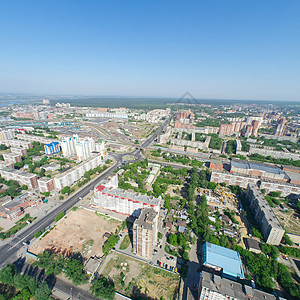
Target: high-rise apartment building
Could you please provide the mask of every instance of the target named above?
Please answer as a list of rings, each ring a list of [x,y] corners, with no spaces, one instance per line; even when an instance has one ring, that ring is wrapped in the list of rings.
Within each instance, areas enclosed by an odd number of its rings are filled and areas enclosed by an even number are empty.
[[[15,131],[12,129],[8,129],[6,130],[1,130],[0,133],[0,140],[5,140],[14,139],[15,135]]]
[[[158,213],[152,208],[143,208],[140,215],[134,222],[133,227],[133,250],[137,255],[145,257],[150,258],[152,257],[153,249],[157,239],[158,229]]]
[[[75,154],[75,146],[79,139],[78,135],[74,135],[71,137],[67,137],[61,140],[61,146],[62,152],[64,157],[69,157]]]
[[[44,146],[46,155],[52,155],[57,153],[60,152],[60,147],[58,142],[52,142],[48,144],[45,144]]]
[[[221,124],[219,130],[219,136],[224,136],[226,135],[231,136],[233,133],[233,125],[231,124]]]
[[[285,132],[286,126],[287,121],[285,117],[283,117],[279,119],[278,122],[277,126],[275,130],[274,135],[279,136],[283,136]]]
[[[285,232],[278,219],[267,201],[256,184],[249,184],[247,188],[247,193],[246,195],[250,203],[250,208],[254,215],[255,219],[261,226],[261,230],[264,238],[267,243],[275,245],[279,245],[283,236]]]
[[[87,159],[91,157],[93,151],[95,151],[95,144],[94,139],[89,137],[88,139],[79,141],[76,142],[75,147],[76,152],[78,161],[82,161]]]

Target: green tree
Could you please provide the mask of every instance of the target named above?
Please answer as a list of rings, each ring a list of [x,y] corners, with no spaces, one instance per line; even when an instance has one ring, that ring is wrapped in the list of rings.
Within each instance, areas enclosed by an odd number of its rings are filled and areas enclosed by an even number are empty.
[[[78,285],[82,284],[87,282],[87,276],[83,269],[84,266],[83,265],[78,259],[72,258],[70,259],[68,259],[65,264],[65,273],[68,278],[72,280],[73,284]]]
[[[172,234],[168,237],[168,241],[171,245],[176,246],[178,245],[177,241],[177,237],[176,234]]]
[[[23,190],[27,190],[28,189],[27,185],[23,184],[22,186],[21,184],[21,189]]]
[[[2,282],[4,284],[9,284],[9,285],[13,282],[15,274],[16,274],[16,267],[14,265],[10,264],[8,264],[8,265],[1,269],[0,272],[0,282]]]
[[[48,300],[50,297],[51,291],[47,284],[44,282],[42,282],[38,287],[35,292],[35,296],[37,300]]]
[[[93,280],[92,285],[90,289],[93,296],[97,297],[97,298],[110,300],[114,299],[115,295],[115,287],[114,282],[101,275],[101,277]]]

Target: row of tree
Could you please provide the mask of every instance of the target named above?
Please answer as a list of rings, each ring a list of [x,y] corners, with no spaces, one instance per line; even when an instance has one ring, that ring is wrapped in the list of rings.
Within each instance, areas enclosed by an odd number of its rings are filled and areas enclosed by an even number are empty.
[[[37,300],[48,300],[50,296],[51,292],[48,286],[45,282],[37,282],[35,278],[31,277],[28,275],[21,275],[19,272],[18,274],[15,265],[9,264],[0,270],[0,281],[3,285],[1,288],[0,300],[4,300],[8,299],[17,300],[23,299],[24,300],[32,299],[33,298]]]

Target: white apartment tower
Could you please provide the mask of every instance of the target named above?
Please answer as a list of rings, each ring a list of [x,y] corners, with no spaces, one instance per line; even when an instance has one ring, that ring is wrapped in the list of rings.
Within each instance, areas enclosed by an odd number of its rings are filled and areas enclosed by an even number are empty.
[[[76,143],[75,147],[78,161],[82,161],[87,159],[91,157],[93,151],[95,151],[95,144],[94,139],[89,137],[88,139],[76,142]]]
[[[67,137],[61,140],[61,146],[62,152],[64,157],[69,157],[75,154],[75,146],[77,141],[78,143],[79,139],[78,135],[73,135],[73,137]]]

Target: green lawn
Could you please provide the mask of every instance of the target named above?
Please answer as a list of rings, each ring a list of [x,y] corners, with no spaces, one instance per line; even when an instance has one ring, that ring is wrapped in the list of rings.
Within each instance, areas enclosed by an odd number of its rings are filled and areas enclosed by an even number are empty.
[[[131,242],[130,239],[129,235],[126,235],[123,240],[120,246],[120,250],[124,250],[127,249]]]

